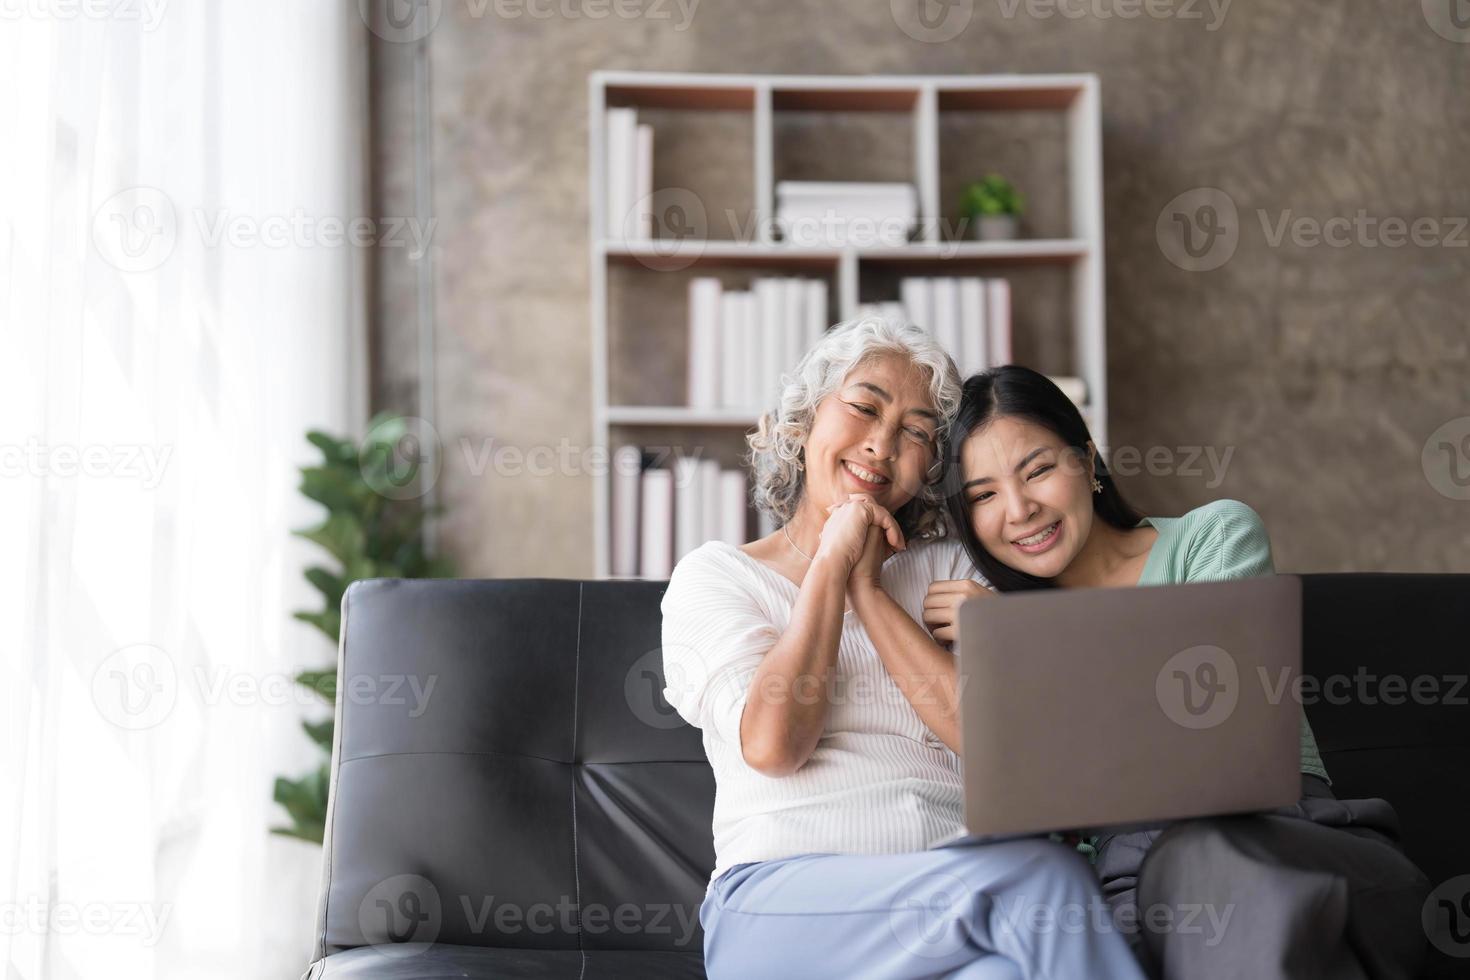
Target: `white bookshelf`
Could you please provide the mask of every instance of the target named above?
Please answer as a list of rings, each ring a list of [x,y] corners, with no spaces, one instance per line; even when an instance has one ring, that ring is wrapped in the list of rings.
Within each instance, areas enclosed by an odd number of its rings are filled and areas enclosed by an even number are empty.
[[[593,443],[611,450],[651,430],[724,429],[736,434],[753,429],[757,416],[751,411],[610,403],[609,276],[615,270],[626,276],[655,276],[670,270],[749,269],[758,274],[815,276],[833,282],[836,310],[829,310],[832,323],[853,316],[859,305],[865,272],[881,270],[890,276],[910,263],[919,275],[988,274],[987,269],[1043,264],[1061,270],[1070,288],[1070,365],[1086,382],[1088,402],[1083,411],[1100,447],[1108,446],[1099,82],[1093,74],[860,76],[756,75],[597,71],[589,79],[589,177]],[[755,240],[615,241],[606,225],[605,109],[613,105],[684,113],[748,113]],[[800,247],[773,240],[776,114],[782,111],[908,113],[912,128],[912,173],[907,176],[919,194],[919,229],[914,241],[893,247]],[[940,237],[941,113],[1039,111],[1060,113],[1064,124],[1067,216],[1065,237],[1004,241],[947,241]],[[595,575],[607,578],[610,568],[610,476],[599,470],[593,489]],[[1025,175],[1011,175],[1033,199],[1040,189],[1025,186]]]

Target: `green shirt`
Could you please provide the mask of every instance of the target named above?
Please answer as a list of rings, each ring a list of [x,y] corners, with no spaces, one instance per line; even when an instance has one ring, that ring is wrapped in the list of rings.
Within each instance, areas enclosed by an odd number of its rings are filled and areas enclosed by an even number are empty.
[[[1178,518],[1144,518],[1138,526],[1152,525],[1159,533],[1147,557],[1138,582],[1138,587],[1228,580],[1275,574],[1268,536],[1260,518],[1253,509],[1240,501],[1223,499],[1199,507]],[[1304,711],[1301,717],[1301,772],[1317,775],[1331,784]],[[1096,856],[1094,837],[1077,846],[1093,860]]]
[[[1223,499],[1197,508],[1178,518],[1146,518],[1139,524],[1151,524],[1159,534],[1148,555],[1138,586],[1166,585],[1238,579],[1275,573],[1267,534],[1261,519],[1251,507],[1237,500]],[[1331,784],[1304,712],[1301,717],[1301,771],[1318,776]]]

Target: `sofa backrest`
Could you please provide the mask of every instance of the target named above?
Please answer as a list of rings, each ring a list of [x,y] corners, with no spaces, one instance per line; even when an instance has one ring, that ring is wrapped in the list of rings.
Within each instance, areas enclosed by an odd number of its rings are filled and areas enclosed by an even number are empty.
[[[314,958],[370,943],[414,941],[537,949],[703,949],[697,913],[714,859],[710,830],[715,785],[699,737],[663,700],[660,643],[662,582],[528,580],[373,580],[354,583],[345,595],[331,794]],[[1409,853],[1436,884],[1470,871],[1470,846],[1464,834],[1470,809],[1470,711],[1465,706],[1466,638],[1470,617],[1470,575],[1304,575],[1305,706],[1338,796],[1385,796],[1400,813]],[[1405,703],[1396,701],[1389,674],[1404,677]]]
[[[698,731],[685,724],[662,699],[660,599],[667,583],[525,580],[371,580],[354,583],[344,597],[332,782],[314,958],[373,942],[430,942],[537,949],[657,949],[703,951],[698,911],[714,861],[710,829],[715,786]]]
[[[1338,798],[1381,797],[1393,805],[1401,821],[1405,851],[1436,885],[1470,874],[1470,660],[1470,575],[1389,573],[1303,575],[1303,675],[1302,700]]]

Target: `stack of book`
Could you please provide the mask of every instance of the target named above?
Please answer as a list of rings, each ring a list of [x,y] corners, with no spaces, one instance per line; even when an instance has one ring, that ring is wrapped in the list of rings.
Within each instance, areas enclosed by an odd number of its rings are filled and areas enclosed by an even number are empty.
[[[675,562],[708,540],[722,540],[735,545],[747,543],[750,499],[747,473],[740,469],[722,469],[717,461],[676,454],[668,467],[645,465],[656,460],[634,445],[621,445],[613,455],[611,526],[611,569],[614,576],[659,580],[669,578]]]
[[[646,241],[652,238],[654,225],[652,208],[653,132],[651,125],[638,123],[635,108],[608,108],[606,112],[605,144],[606,160],[606,182],[605,193],[607,238],[614,241]]]
[[[754,279],[751,291],[727,291],[716,277],[696,277],[689,285],[687,405],[694,408],[719,408],[758,411],[771,406],[778,395],[781,373],[791,371],[827,328],[828,288],[824,280],[782,277]]]
[[[906,243],[917,218],[917,195],[913,185],[905,183],[879,183],[783,181],[776,184],[776,223],[784,241],[793,245],[811,247],[894,246]]]
[[[1012,361],[1010,283],[1004,279],[983,279],[975,277],[912,277],[901,280],[901,309],[909,321],[930,331],[952,356],[963,377]]]
[[[901,282],[905,302],[881,302],[862,305],[860,313],[878,315],[896,324],[914,323],[928,330],[953,357],[962,378],[1011,361],[1008,288],[1005,280],[982,280],[963,278],[941,285],[942,280],[912,278]],[[1048,375],[1049,379],[1081,409],[1090,426],[1085,379],[1077,376]],[[946,311],[952,306],[951,293],[959,305],[958,330],[955,329],[956,318]]]

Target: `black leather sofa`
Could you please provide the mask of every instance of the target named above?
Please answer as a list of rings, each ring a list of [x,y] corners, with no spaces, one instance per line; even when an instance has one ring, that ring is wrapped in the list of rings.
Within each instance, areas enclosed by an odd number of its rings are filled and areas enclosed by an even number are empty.
[[[310,980],[373,978],[664,978],[704,976],[698,910],[714,859],[710,830],[714,785],[697,730],[686,725],[661,698],[660,583],[542,580],[372,580],[355,583],[344,598],[331,799]],[[1470,685],[1470,575],[1340,574],[1304,576],[1305,673],[1347,676],[1306,707],[1339,796],[1385,796],[1401,816],[1407,851],[1441,889],[1430,904],[1443,903],[1430,976],[1470,976],[1470,926]]]

